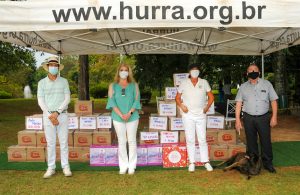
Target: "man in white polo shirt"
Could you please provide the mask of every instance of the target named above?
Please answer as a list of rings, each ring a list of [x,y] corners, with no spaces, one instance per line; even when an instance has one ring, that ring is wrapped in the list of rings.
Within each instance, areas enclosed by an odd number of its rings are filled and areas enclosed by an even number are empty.
[[[207,81],[204,79],[199,78],[199,66],[196,64],[191,64],[189,67],[189,78],[182,82],[178,89],[176,97],[176,101],[177,105],[181,108],[182,112],[182,118],[185,130],[186,139],[189,162],[190,162],[188,169],[190,173],[195,171],[195,133],[197,134],[200,150],[200,160],[204,165],[208,172],[213,170],[213,169],[209,162],[208,146],[206,140],[206,113],[213,102],[214,98],[210,87]],[[208,104],[207,101],[207,96],[208,98]]]
[[[47,77],[39,81],[37,95],[38,99],[38,103],[43,112],[43,118],[45,135],[47,143],[47,154],[48,168],[46,172],[43,177],[48,178],[55,174],[55,170],[56,166],[55,162],[56,156],[56,133],[58,136],[58,140],[60,144],[61,164],[63,172],[66,177],[72,176],[70,169],[68,158],[68,118],[67,111],[68,105],[70,101],[70,91],[68,82],[66,79],[59,76],[59,71],[63,69],[63,65],[59,64],[57,57],[50,57],[43,65],[43,67],[48,73]]]

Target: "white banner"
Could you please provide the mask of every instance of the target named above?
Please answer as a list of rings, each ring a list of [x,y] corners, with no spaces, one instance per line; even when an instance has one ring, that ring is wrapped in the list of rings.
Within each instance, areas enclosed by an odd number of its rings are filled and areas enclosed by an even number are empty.
[[[200,1],[194,0],[187,0],[183,1],[175,0],[158,0],[152,1],[130,0],[92,0],[66,0],[62,1],[54,0],[31,0],[26,1],[0,1],[0,28],[2,32],[15,31],[35,31],[58,30],[83,29],[121,28],[162,27],[218,27],[222,26],[233,27],[300,27],[299,12],[300,14],[300,1],[296,0],[243,0],[220,1],[218,0],[204,0]]]

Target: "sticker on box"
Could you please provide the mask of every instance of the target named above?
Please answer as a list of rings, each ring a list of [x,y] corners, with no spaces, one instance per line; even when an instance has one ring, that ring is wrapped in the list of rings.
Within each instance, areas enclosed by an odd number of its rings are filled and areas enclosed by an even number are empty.
[[[165,92],[165,99],[171,100],[175,99],[177,92],[177,88],[175,87],[166,87]]]
[[[166,130],[167,130],[167,117],[150,117],[150,119],[149,124],[150,122],[149,128],[151,129]]]
[[[112,126],[112,121],[111,116],[101,115],[97,117],[97,128],[103,129],[107,129],[105,128],[110,129]]]
[[[68,129],[72,129],[75,130],[79,129],[79,124],[78,126],[79,122],[78,117],[71,116],[73,117],[69,116],[68,119]]]
[[[26,116],[26,129],[31,130],[42,130],[43,128],[43,121],[42,117],[32,117],[28,116],[27,118]]]
[[[189,75],[189,73],[180,73],[176,74],[173,74],[174,85],[175,87],[180,85],[182,82],[183,81],[187,79]]]
[[[80,129],[82,129],[95,130],[96,128],[96,117],[80,117]]]
[[[176,116],[176,105],[175,101],[174,103],[161,103],[160,101],[159,106],[159,115],[162,116]]]
[[[224,117],[222,116],[207,116],[207,128],[223,129],[224,127]]]
[[[178,131],[173,132],[169,131],[162,131],[161,134],[161,142],[162,144],[171,143],[178,143],[178,137],[179,139],[178,132]]]

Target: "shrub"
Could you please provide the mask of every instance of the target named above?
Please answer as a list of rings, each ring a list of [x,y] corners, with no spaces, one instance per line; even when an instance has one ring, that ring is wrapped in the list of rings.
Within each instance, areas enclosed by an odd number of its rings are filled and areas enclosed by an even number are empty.
[[[90,95],[95,98],[102,98],[107,97],[108,89],[108,84],[106,83],[99,83],[101,84],[97,84],[90,88]]]
[[[0,99],[8,99],[12,98],[12,94],[5,91],[0,90]]]

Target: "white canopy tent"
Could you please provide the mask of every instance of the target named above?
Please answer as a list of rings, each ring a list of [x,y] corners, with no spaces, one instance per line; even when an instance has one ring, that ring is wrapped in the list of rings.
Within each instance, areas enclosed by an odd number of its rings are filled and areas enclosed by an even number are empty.
[[[6,1],[0,1],[0,40],[55,54],[69,55],[74,54],[162,54],[202,54],[235,55],[265,55],[300,43],[300,22],[299,18],[300,8],[300,0],[243,0],[205,0],[201,1],[193,0],[158,0],[147,2],[139,0],[66,0],[62,1],[54,0],[29,0],[16,2]]]

